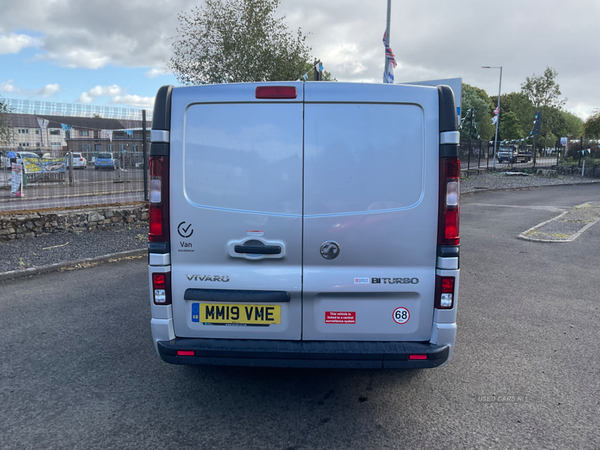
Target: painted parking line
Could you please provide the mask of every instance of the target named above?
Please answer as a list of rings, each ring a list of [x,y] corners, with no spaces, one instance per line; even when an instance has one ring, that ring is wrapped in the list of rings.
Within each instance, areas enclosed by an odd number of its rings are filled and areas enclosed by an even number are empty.
[[[497,204],[479,203],[468,203],[461,205],[461,209],[462,207],[474,205],[474,206],[495,207],[516,208],[523,209],[532,210],[530,209],[539,210],[544,210],[554,212],[564,212],[572,208],[571,207],[551,206],[534,206],[512,205]]]

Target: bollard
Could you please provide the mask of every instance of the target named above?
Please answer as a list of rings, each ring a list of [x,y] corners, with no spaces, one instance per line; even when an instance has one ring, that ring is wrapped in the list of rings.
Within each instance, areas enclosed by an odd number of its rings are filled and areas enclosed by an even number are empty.
[[[120,162],[117,158],[117,160],[115,160],[116,164],[116,168],[114,171],[114,183],[124,183],[123,176],[123,168],[122,170],[120,166]]]

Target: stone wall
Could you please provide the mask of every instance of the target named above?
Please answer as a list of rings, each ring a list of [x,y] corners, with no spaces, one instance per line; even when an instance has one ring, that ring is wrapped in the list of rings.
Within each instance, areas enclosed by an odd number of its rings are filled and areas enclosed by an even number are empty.
[[[146,225],[148,220],[148,206],[145,202],[140,204],[117,207],[98,207],[86,209],[53,211],[8,215],[0,215],[0,241],[24,238],[32,238],[38,235],[63,232],[77,232],[118,227]]]
[[[575,165],[561,166],[556,167],[558,175],[577,175],[581,176],[582,171],[582,167],[580,167]],[[600,178],[600,165],[586,165],[584,175],[585,177]]]

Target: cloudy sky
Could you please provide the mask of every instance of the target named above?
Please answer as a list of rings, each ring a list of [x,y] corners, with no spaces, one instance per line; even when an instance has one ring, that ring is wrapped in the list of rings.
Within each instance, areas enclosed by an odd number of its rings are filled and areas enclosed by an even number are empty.
[[[598,49],[600,22],[600,0],[506,0],[498,1],[468,0],[392,0],[391,45],[399,64],[395,71],[396,82],[449,78],[462,78],[464,82],[483,88],[492,96],[498,93],[499,70],[482,69],[481,66],[503,66],[502,93],[518,91],[525,77],[543,73],[547,65],[557,70],[562,96],[568,98],[566,108],[583,118],[600,108],[600,53]],[[179,0],[0,0],[0,96],[6,98],[85,103],[95,105],[151,108],[156,90],[163,84],[178,84],[173,75],[165,72],[165,64],[171,56],[179,11],[188,12],[203,1]],[[277,14],[285,14],[290,30],[300,28],[307,33],[312,52],[339,81],[366,82],[381,82],[384,58],[383,38],[387,0],[283,0]]]

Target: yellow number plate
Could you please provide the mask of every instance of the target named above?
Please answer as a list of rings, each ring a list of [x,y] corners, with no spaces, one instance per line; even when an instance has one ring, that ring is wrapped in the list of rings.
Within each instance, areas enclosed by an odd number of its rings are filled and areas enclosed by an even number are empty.
[[[200,322],[211,323],[234,324],[258,324],[262,325],[281,324],[281,305],[258,305],[212,304],[200,303]]]

